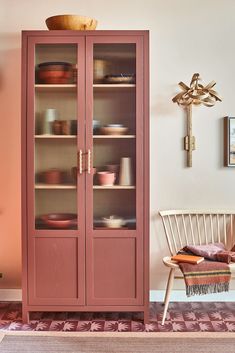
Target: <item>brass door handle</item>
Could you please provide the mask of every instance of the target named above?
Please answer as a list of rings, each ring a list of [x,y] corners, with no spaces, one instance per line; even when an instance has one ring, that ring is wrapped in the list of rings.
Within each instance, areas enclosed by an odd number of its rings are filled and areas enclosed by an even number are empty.
[[[88,174],[91,174],[91,150],[89,149],[87,153],[88,155],[88,165],[87,170]]]
[[[78,153],[78,164],[79,174],[82,174],[83,170],[83,161],[82,157],[83,153],[81,149],[80,149]]]

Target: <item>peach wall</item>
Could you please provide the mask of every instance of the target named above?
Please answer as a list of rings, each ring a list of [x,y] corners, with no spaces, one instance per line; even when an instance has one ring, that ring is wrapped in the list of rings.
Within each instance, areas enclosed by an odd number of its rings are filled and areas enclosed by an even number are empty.
[[[233,38],[235,31],[235,0],[200,0],[196,2],[185,0],[120,0],[116,1],[98,0],[37,1],[33,0],[0,0],[0,163],[1,167],[0,180],[0,270],[5,275],[0,281],[0,288],[20,288],[21,276],[20,219],[20,45],[20,30],[46,29],[44,19],[50,15],[62,13],[75,13],[94,16],[99,20],[99,29],[149,29],[151,37],[151,201],[151,289],[161,289],[165,286],[166,273],[161,263],[162,254],[167,252],[166,244],[159,219],[153,217],[159,209],[174,208],[217,208],[234,209],[235,191],[235,169],[223,168],[223,146],[222,117],[226,115],[235,115],[234,94],[235,67],[234,63],[235,45]],[[182,149],[182,139],[185,133],[183,111],[170,101],[178,89],[176,84],[181,80],[187,83],[194,72],[200,72],[206,83],[213,79],[217,81],[217,88],[224,101],[212,108],[200,107],[193,110],[193,129],[196,140],[197,149],[193,154],[193,168],[188,169],[184,167],[185,154]]]

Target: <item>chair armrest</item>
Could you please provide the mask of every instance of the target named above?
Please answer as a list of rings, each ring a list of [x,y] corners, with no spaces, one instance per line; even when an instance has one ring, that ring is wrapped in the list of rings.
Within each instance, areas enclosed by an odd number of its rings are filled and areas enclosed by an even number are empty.
[[[171,257],[167,256],[163,258],[163,262],[165,266],[166,265],[168,267],[178,269],[179,267],[178,263],[175,261],[171,260]]]

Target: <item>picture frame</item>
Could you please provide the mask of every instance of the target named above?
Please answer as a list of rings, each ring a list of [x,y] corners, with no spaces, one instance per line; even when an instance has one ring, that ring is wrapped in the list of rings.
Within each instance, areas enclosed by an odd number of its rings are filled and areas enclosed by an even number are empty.
[[[224,118],[224,165],[227,167],[235,167],[235,117],[228,117],[228,116]]]

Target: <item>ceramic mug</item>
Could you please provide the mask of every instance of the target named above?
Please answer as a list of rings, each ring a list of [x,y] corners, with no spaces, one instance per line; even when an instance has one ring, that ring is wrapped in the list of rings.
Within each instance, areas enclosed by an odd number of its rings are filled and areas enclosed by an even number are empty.
[[[41,130],[42,134],[51,134],[53,133],[52,129],[52,125],[53,123],[57,118],[58,113],[56,109],[52,108],[47,108],[49,109],[46,109],[43,116]]]
[[[100,185],[109,186],[115,185],[114,184],[116,177],[115,173],[114,173],[107,171],[102,171],[104,172],[99,172],[97,173],[98,181]]]

